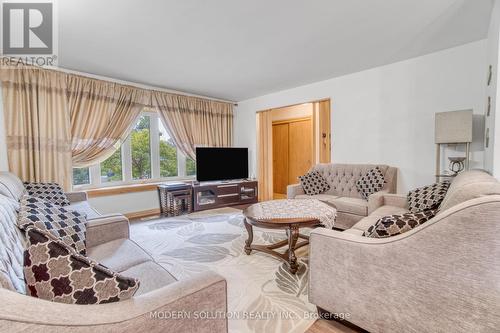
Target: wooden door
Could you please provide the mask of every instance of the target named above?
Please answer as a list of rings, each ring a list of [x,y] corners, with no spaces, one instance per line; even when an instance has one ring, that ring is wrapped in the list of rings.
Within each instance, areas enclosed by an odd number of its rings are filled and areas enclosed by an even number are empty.
[[[310,118],[305,120],[295,121],[289,123],[289,144],[288,173],[288,184],[294,184],[298,183],[298,177],[305,174],[312,166],[313,156],[313,147],[312,122]]]
[[[288,178],[289,170],[288,166],[289,156],[289,123],[282,123],[280,124],[273,124],[273,187],[273,192],[279,194],[286,194],[286,191],[288,183]]]

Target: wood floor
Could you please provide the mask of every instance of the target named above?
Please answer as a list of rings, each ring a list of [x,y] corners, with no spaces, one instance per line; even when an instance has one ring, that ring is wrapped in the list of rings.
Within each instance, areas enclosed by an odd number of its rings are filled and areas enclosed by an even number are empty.
[[[286,199],[287,197],[287,195],[285,194],[277,193],[273,193],[273,198],[274,200],[281,199]]]
[[[359,329],[348,327],[336,321],[325,320],[323,319],[318,319],[305,333],[360,333],[366,331]]]

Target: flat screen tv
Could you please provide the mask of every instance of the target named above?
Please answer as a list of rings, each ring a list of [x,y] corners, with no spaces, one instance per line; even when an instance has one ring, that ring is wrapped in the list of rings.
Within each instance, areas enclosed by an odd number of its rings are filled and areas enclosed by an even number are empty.
[[[198,147],[196,150],[196,165],[197,181],[216,181],[240,179],[248,178],[248,148],[204,148]]]

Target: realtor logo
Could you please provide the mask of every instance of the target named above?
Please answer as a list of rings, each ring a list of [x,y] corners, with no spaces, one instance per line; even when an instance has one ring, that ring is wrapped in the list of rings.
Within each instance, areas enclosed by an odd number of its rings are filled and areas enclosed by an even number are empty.
[[[53,54],[53,3],[27,3],[7,2],[2,4],[3,18],[2,28],[3,30],[3,55],[44,55]]]

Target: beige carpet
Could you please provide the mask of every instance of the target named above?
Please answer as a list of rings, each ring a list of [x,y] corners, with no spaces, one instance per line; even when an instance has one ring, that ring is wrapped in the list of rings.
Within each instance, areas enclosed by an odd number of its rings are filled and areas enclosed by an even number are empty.
[[[136,222],[131,224],[131,238],[150,252],[154,258],[179,280],[206,270],[212,270],[225,277],[228,283],[228,304],[230,332],[304,332],[314,321],[315,307],[307,301],[308,281],[307,250],[298,253],[301,265],[297,274],[293,275],[288,272],[284,263],[268,255],[256,252],[248,256],[244,251],[244,242],[247,236],[241,211],[228,208],[173,218]],[[254,243],[269,243],[284,239],[286,234],[282,231],[254,228]]]

